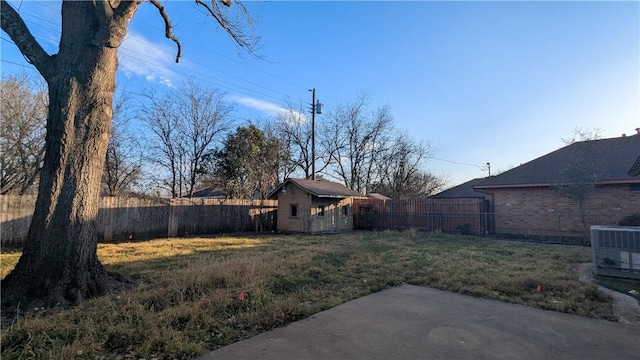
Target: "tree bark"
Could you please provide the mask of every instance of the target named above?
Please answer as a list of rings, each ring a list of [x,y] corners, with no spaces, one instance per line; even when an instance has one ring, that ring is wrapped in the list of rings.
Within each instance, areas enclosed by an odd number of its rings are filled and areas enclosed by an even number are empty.
[[[1,283],[3,308],[10,310],[19,305],[21,309],[38,306],[74,305],[83,299],[103,294],[122,286],[123,277],[108,273],[97,258],[97,241],[96,218],[98,213],[100,184],[110,131],[117,64],[117,49],[123,39],[129,22],[138,6],[138,2],[123,2],[114,7],[109,3],[80,1],[62,3],[62,31],[59,53],[45,59],[39,51],[33,62],[48,83],[50,104],[47,121],[46,154],[41,172],[38,196],[35,210],[22,256],[15,268]],[[2,29],[14,38],[7,30],[7,20],[3,15]],[[3,13],[7,5],[3,2]]]
[[[23,253],[14,270],[1,282],[3,315],[12,309],[46,305],[73,305],[85,298],[100,295],[122,285],[123,278],[107,272],[97,259],[97,235],[95,221],[98,211],[100,183],[107,148],[112,116],[112,106],[117,65],[117,49],[125,37],[129,23],[142,0],[122,0],[62,1],[62,29],[58,55],[49,55],[35,39],[18,13],[4,0],[0,0],[0,21],[2,30],[10,37],[27,60],[36,67],[48,84],[50,104],[47,121],[46,150],[35,210]],[[238,1],[239,20],[233,21],[213,3],[210,7],[204,2],[196,0],[240,46],[246,47],[252,53],[258,39],[243,31],[242,25],[252,23],[245,7]],[[158,10],[165,23],[165,35],[179,46],[176,62],[180,55],[180,43],[173,35],[167,13],[159,1],[149,0]],[[228,7],[231,1],[221,0]]]

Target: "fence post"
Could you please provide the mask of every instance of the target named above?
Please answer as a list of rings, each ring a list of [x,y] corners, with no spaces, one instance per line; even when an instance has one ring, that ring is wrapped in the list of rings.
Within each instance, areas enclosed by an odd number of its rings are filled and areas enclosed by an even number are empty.
[[[559,243],[562,244],[562,235],[561,220],[561,216],[562,215],[558,214],[558,229]]]
[[[389,210],[390,216],[390,229],[393,229],[393,216],[394,218],[393,210],[393,206],[394,202],[392,199],[390,202],[390,212]]]
[[[111,197],[100,197],[101,205],[100,209],[103,211],[103,225],[104,223],[103,232],[103,237],[102,241],[109,243],[113,241],[113,231],[114,213],[113,209],[115,200],[117,198]]]
[[[477,224],[478,224],[477,228],[478,232],[478,236],[481,236],[482,231],[481,216],[480,202],[478,201],[476,205],[477,215]]]
[[[485,227],[484,225],[485,233],[485,237],[488,237],[489,233],[489,220],[488,222],[489,215],[488,211],[485,211],[489,209],[485,209],[484,215],[484,219]]]
[[[169,199],[168,207],[169,206],[168,212],[167,237],[173,237],[177,236],[178,228],[178,213],[177,206],[175,206],[177,199]]]
[[[413,228],[414,223],[415,209],[415,199],[410,199],[408,205],[408,218],[407,229],[409,229]]]
[[[435,200],[434,199],[430,199],[428,203],[429,213],[429,218],[428,216],[429,221],[428,225],[429,227],[429,231],[434,232],[434,216],[433,214],[435,205],[434,207],[434,204]]]

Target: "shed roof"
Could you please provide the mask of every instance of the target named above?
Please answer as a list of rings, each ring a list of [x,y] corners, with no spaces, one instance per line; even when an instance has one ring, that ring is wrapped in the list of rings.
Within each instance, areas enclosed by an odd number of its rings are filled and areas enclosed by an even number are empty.
[[[343,185],[338,183],[319,180],[297,179],[288,178],[273,191],[269,196],[270,199],[277,198],[277,194],[282,191],[282,188],[292,183],[313,195],[322,198],[336,198],[359,197],[364,197],[362,194]]]
[[[640,155],[640,133],[632,136],[576,142],[533,160],[494,177],[490,178],[475,186],[476,189],[506,187],[547,186],[567,183],[566,173],[568,169],[579,161],[589,164],[590,168],[596,176],[600,184],[639,182],[639,179],[634,179],[628,174],[629,169]]]
[[[370,193],[372,194],[368,194],[367,196],[369,199],[380,200],[390,200],[391,198],[382,194],[376,193]]]

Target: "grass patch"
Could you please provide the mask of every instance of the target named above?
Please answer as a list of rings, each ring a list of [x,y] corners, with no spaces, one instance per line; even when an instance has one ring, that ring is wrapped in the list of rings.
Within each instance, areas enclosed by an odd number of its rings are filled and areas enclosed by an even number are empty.
[[[0,255],[0,278],[4,279],[5,276],[14,268],[18,261],[21,254],[21,252],[13,250],[15,251],[6,252],[3,248],[3,251]]]
[[[595,286],[581,283],[577,280],[576,263],[590,261],[590,252],[576,247],[511,242],[467,237],[384,231],[319,236],[297,235],[170,239],[133,243],[99,245],[98,255],[108,270],[141,277],[145,280],[139,288],[87,301],[75,309],[65,310],[50,309],[24,314],[1,330],[2,359],[40,358],[63,359],[193,358],[211,350],[286,324],[367,294],[404,282],[596,318],[613,319],[611,299],[599,292]],[[0,254],[3,276],[14,266],[19,254]]]
[[[598,276],[594,278],[596,283],[602,286],[607,288],[624,294],[635,298],[640,305],[640,281],[638,280],[625,279],[609,277],[604,277]]]

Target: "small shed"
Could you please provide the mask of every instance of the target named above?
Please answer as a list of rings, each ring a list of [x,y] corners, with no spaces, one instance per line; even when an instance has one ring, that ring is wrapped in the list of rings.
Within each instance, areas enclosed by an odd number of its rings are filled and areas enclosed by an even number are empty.
[[[367,198],[373,200],[380,200],[382,201],[391,200],[391,198],[382,194],[376,193],[372,193],[367,195]]]
[[[353,218],[352,214],[353,198],[365,198],[361,194],[339,183],[318,180],[296,179],[287,179],[269,195],[269,199],[278,199],[277,230],[282,231],[314,233],[353,230]]]

